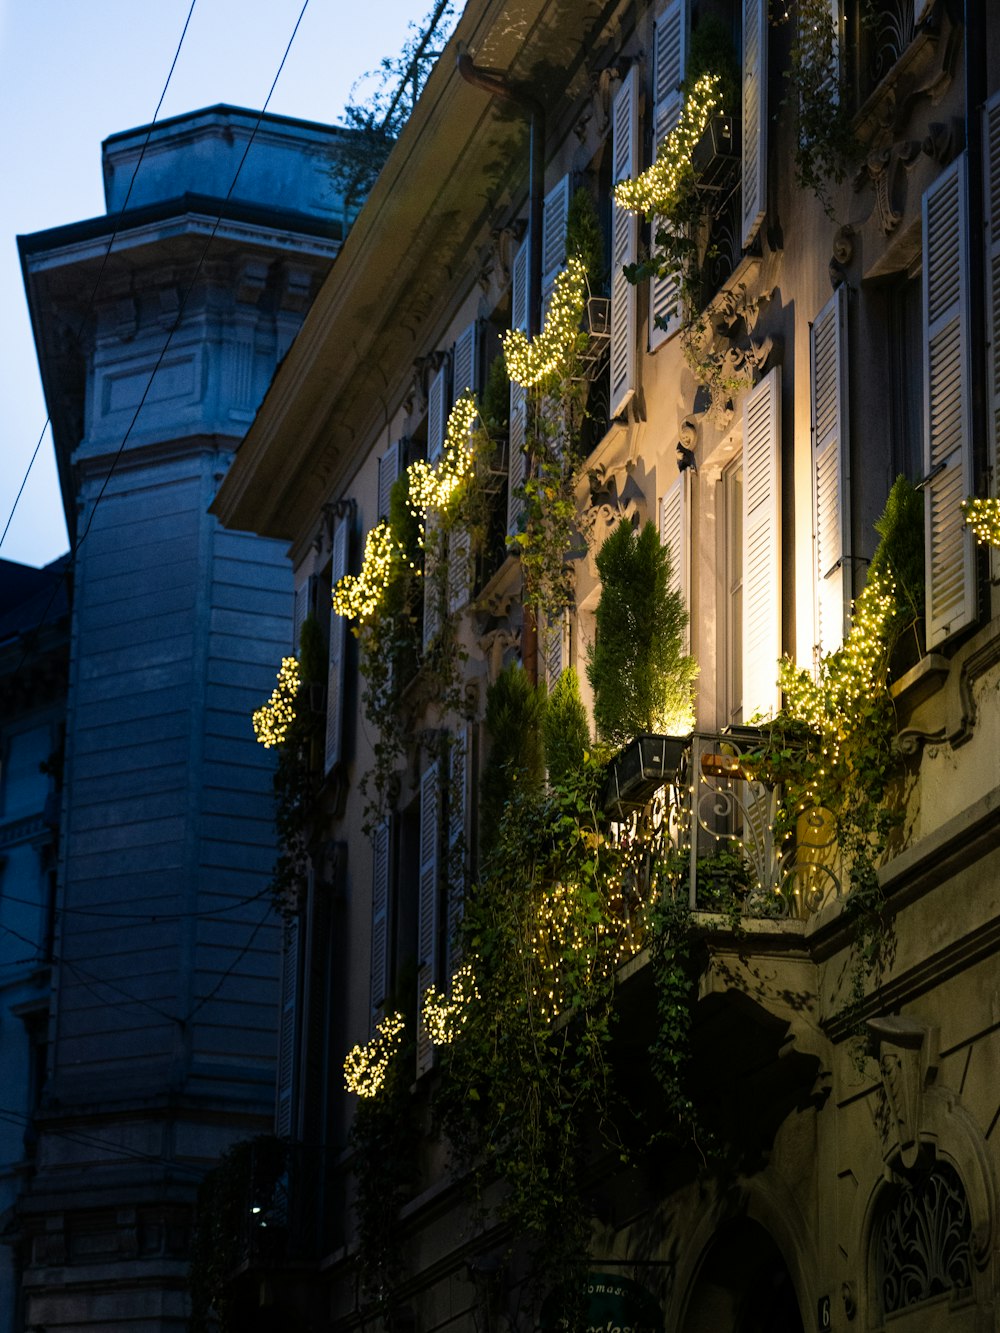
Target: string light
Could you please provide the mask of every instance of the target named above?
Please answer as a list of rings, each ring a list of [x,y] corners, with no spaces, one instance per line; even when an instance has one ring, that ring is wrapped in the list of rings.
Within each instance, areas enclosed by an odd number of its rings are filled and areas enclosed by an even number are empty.
[[[503,353],[508,377],[512,383],[526,389],[533,388],[564,373],[577,343],[586,298],[587,282],[585,264],[575,255],[557,275],[542,329],[532,340],[521,329],[511,329],[502,335]]]
[[[967,525],[971,528],[978,543],[1000,547],[1000,499],[994,497],[986,498],[969,497],[960,504]]]
[[[419,459],[407,468],[409,502],[413,513],[420,521],[420,545],[423,550],[427,519],[430,515],[447,509],[472,471],[473,461],[470,436],[479,411],[472,390],[466,390],[455,403],[449,415],[441,458],[435,467]],[[361,571],[356,575],[346,574],[338,582],[332,592],[333,611],[362,625],[372,622],[381,608],[394,571],[402,565],[419,576],[423,572],[419,564],[411,559],[402,544],[394,538],[387,520],[383,519],[366,535]]]
[[[461,486],[472,473],[473,455],[470,446],[470,435],[479,412],[475,395],[467,388],[456,401],[449,415],[441,457],[435,467],[423,460],[416,460],[408,468],[410,506],[415,516],[425,523],[430,513],[446,510]]]
[[[684,103],[678,123],[660,145],[653,165],[636,178],[623,180],[615,186],[614,199],[618,207],[630,212],[641,213],[652,219],[653,215],[669,216],[681,200],[694,178],[691,156],[703,134],[713,111],[719,106],[721,98],[721,77],[707,72],[698,79]]]
[[[352,1092],[363,1098],[374,1098],[383,1086],[393,1059],[400,1049],[405,1022],[403,1015],[399,1011],[385,1016],[377,1025],[374,1036],[365,1045],[355,1045],[346,1057],[344,1063],[345,1085],[347,1091]]]
[[[867,585],[855,603],[851,629],[842,649],[824,657],[815,676],[784,657],[779,664],[779,685],[785,695],[787,713],[792,719],[803,723],[820,738],[825,765],[819,772],[823,776],[839,762],[841,745],[851,733],[859,701],[873,697],[884,688],[887,665],[886,639],[889,626],[897,608],[895,583],[889,572],[876,571],[870,573]]]
[[[470,1007],[473,1002],[481,999],[476,983],[472,965],[466,963],[452,977],[450,989],[450,999],[431,984],[425,993],[422,1016],[425,1029],[432,1043],[437,1046],[446,1046],[451,1044],[463,1030],[470,1016]]]
[[[252,722],[256,740],[267,749],[281,745],[286,738],[289,728],[295,719],[295,701],[300,685],[299,664],[295,656],[283,657],[277,676],[277,684],[267,703],[252,714]]]

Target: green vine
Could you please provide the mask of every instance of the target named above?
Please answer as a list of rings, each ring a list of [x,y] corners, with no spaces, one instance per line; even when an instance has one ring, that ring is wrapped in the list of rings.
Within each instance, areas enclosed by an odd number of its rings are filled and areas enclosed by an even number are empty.
[[[789,88],[787,103],[791,106],[795,122],[793,159],[797,186],[813,193],[829,217],[834,217],[829,188],[830,181],[840,185],[861,154],[842,89],[840,69],[841,47],[829,0],[797,0],[797,12],[789,66],[785,73]]]

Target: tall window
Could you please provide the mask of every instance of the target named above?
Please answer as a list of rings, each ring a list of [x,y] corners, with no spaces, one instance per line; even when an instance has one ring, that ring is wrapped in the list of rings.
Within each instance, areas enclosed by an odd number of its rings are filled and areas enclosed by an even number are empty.
[[[742,721],[743,591],[743,473],[742,458],[737,458],[722,473],[722,524],[723,548],[721,565],[724,582],[724,609],[723,619],[725,637],[722,718],[723,724],[737,724]]]

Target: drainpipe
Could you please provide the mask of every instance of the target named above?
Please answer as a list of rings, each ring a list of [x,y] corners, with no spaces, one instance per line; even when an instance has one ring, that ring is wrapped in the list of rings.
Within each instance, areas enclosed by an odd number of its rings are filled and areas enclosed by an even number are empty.
[[[456,60],[458,72],[465,81],[505,101],[526,109],[530,116],[529,162],[529,192],[528,337],[534,337],[540,329],[541,321],[542,237],[542,212],[544,189],[545,112],[539,100],[522,85],[513,84],[497,71],[476,66],[467,51],[460,50]],[[533,608],[522,604],[521,658],[523,666],[532,684],[537,684],[538,668],[538,643],[537,620]],[[528,476],[533,466],[533,459],[528,458]]]

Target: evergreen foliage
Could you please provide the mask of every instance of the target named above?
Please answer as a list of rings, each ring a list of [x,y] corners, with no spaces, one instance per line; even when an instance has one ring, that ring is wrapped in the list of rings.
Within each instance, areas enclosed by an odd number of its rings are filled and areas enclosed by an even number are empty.
[[[514,788],[533,793],[541,789],[544,776],[544,757],[541,728],[545,705],[544,690],[532,684],[522,666],[516,663],[504,670],[486,692],[486,722],[492,741],[490,753],[482,773],[480,806],[481,846],[484,852],[492,844],[504,807]]]
[[[569,667],[562,672],[548,697],[544,712],[543,729],[545,757],[549,780],[554,785],[567,782],[573,774],[580,771],[591,744],[588,717],[579,693],[579,681],[575,668]]]
[[[594,715],[599,738],[619,748],[642,732],[677,734],[689,730],[693,722],[693,684],[698,670],[693,658],[683,652],[687,615],[680,593],[671,588],[671,556],[651,521],[638,533],[625,520],[607,537],[596,559],[603,587],[596,615],[596,638],[588,651],[587,674],[595,695]]]
[[[591,294],[604,293],[607,276],[604,239],[596,209],[590,191],[581,186],[568,201],[566,247],[568,256],[579,256],[584,265]]]
[[[924,505],[922,496],[905,476],[899,475],[890,490],[883,513],[874,525],[881,539],[869,567],[869,578],[890,574],[895,583],[897,615],[889,630],[897,634],[904,631],[923,615],[925,595],[924,544]]]

